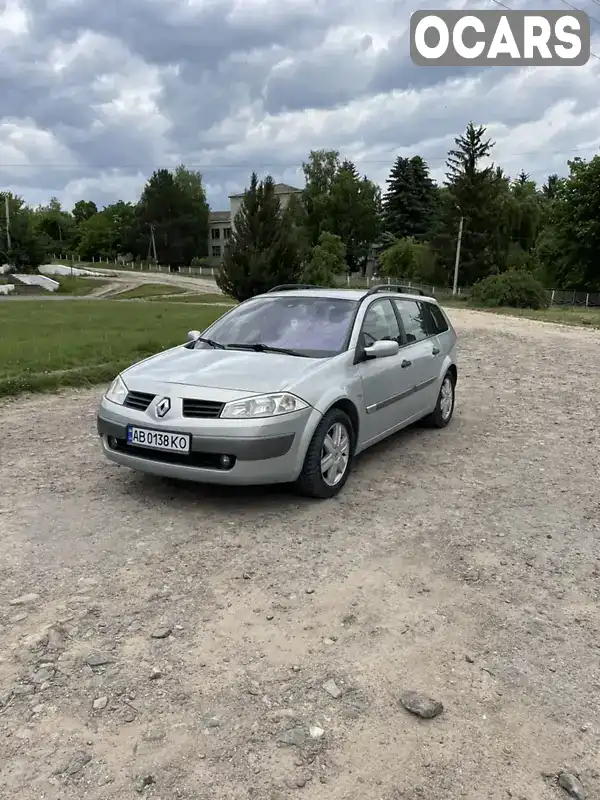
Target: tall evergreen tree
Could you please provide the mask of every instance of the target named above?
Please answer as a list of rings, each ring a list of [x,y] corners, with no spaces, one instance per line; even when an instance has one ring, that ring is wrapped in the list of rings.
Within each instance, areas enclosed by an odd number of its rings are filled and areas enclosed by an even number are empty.
[[[383,226],[385,231],[398,239],[408,238],[423,239],[431,233],[438,209],[438,193],[437,188],[429,173],[428,165],[419,155],[409,159],[398,156],[387,180],[388,188],[383,199]]]
[[[269,176],[259,183],[257,175],[253,173],[249,187],[246,191],[240,209],[236,215],[231,239],[225,252],[223,264],[216,277],[217,285],[227,294],[241,302],[266,291],[276,285],[297,282],[301,274],[302,266],[300,250],[292,212],[287,209],[283,210],[275,192],[273,179]]]
[[[448,261],[452,264],[460,216],[464,218],[460,265],[460,283],[468,285],[491,273],[498,272],[501,267],[498,262],[498,227],[503,224],[502,204],[508,181],[493,165],[482,166],[481,162],[489,157],[495,144],[491,139],[485,138],[486,130],[483,126],[476,127],[470,121],[464,134],[455,139],[455,147],[449,151],[447,162],[444,230]]]

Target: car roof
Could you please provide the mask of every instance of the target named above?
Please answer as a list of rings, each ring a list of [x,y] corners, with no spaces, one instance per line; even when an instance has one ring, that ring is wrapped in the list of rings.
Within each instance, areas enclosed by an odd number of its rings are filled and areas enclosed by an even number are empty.
[[[272,291],[258,296],[262,297],[266,296],[273,297],[317,297],[329,299],[344,299],[357,301],[362,299],[367,296],[368,290],[363,290],[326,288],[318,289],[294,289],[279,291]],[[371,295],[373,298],[377,297],[390,295],[401,298],[426,300],[437,304],[437,300],[433,297],[417,294],[401,293],[394,291],[389,291],[385,289]]]

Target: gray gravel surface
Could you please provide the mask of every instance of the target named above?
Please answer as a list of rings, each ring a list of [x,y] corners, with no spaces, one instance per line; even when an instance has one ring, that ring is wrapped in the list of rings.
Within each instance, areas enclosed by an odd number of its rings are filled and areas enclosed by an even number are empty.
[[[445,431],[409,429],[361,457],[341,497],[325,503],[299,499],[284,488],[231,490],[177,484],[137,475],[103,461],[94,428],[99,389],[7,400],[0,410],[0,796],[22,800],[137,797],[194,800],[304,798],[375,800],[484,800],[568,798],[557,777],[563,771],[579,780],[589,800],[600,797],[600,553],[599,436],[600,334],[467,311],[453,311],[461,342],[457,406],[454,421]],[[428,720],[408,712],[399,700],[408,691],[443,703],[443,714]]]

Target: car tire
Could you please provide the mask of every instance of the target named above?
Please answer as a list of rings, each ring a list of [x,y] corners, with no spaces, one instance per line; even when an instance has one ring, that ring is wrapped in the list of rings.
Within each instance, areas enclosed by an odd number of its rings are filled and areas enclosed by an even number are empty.
[[[455,388],[456,382],[452,371],[448,370],[443,378],[435,409],[432,413],[426,416],[423,421],[428,427],[437,428],[441,429],[447,426],[452,419],[455,405]]]
[[[296,488],[302,494],[309,497],[320,499],[329,499],[338,494],[345,484],[351,470],[355,444],[355,432],[349,418],[341,409],[333,408],[325,414],[316,429],[307,450],[302,470],[296,482]],[[338,463],[338,469],[343,466],[343,472],[335,476],[335,482],[327,480],[322,465],[328,435],[331,445],[337,433],[342,435],[338,449],[340,455],[345,454]]]

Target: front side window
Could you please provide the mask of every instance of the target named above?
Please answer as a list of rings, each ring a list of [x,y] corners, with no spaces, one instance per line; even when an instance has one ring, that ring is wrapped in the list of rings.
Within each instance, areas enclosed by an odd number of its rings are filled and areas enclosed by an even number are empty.
[[[431,321],[422,304],[413,300],[394,298],[393,302],[398,312],[405,331],[407,343],[415,343],[428,338],[433,334],[430,330]]]
[[[318,358],[331,357],[338,354],[345,348],[357,301],[333,298],[309,297],[280,297],[263,297],[247,301],[213,324],[203,335],[223,345],[264,345],[293,351],[299,355]],[[198,343],[198,347],[209,346]]]
[[[381,340],[394,340],[400,342],[400,332],[396,315],[389,299],[385,299],[376,301],[371,304],[366,313],[363,322],[360,340],[361,346],[366,347],[370,346],[375,342]]]

